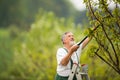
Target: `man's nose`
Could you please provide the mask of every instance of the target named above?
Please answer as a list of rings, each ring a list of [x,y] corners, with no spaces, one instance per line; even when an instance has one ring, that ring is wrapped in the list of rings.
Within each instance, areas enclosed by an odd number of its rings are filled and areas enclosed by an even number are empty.
[[[71,37],[72,40],[74,40],[74,37]]]

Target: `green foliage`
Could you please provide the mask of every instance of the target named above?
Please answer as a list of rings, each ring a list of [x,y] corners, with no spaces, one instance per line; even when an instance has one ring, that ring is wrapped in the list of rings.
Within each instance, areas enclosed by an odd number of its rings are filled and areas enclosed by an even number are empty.
[[[19,32],[19,30],[12,25],[10,29],[9,30],[10,35],[9,36],[14,40],[10,42],[12,43],[14,47],[11,48],[15,51],[11,54],[12,62],[10,66],[8,64],[7,68],[8,66],[7,70],[2,72],[1,75],[0,79],[9,79],[14,80],[18,79],[23,80],[25,79],[30,80],[53,80],[55,76],[56,72],[56,51],[58,47],[62,47],[60,39],[62,33],[66,31],[71,31],[76,34],[74,35],[77,37],[78,33],[79,35],[80,26],[75,27],[75,26],[72,19],[65,20],[67,19],[63,18],[59,18],[55,16],[53,12],[46,12],[42,10],[40,10],[40,11],[36,17],[36,21],[32,24],[30,30],[26,32]]]
[[[0,55],[1,55],[0,60],[1,60],[0,67],[1,72],[0,75],[0,79],[3,80],[53,80],[55,76],[56,72],[56,52],[57,48],[62,47],[62,44],[60,40],[61,35],[66,31],[71,31],[73,32],[77,42],[83,39],[84,35],[88,34],[89,33],[88,30],[85,30],[81,29],[79,25],[75,26],[72,19],[59,18],[55,16],[53,12],[45,12],[44,10],[40,10],[38,14],[37,16],[36,14],[36,19],[35,21],[31,26],[30,30],[24,32],[15,27],[15,25],[11,25],[9,29],[7,30],[0,29],[0,41],[1,39],[0,47],[1,45],[0,52],[1,50]],[[98,59],[97,56],[95,56],[94,52],[98,46],[94,39],[93,39],[91,43],[83,50],[80,61],[81,61],[81,65],[83,63],[87,63],[89,66],[89,74],[91,78],[91,79],[104,80],[119,79],[118,74],[117,74],[108,66],[104,64],[104,62]],[[111,71],[112,72],[108,74],[110,75],[108,78],[108,75],[104,73],[106,73],[110,72]],[[6,46],[7,48],[9,50],[6,50]],[[100,31],[103,29],[99,29]],[[2,45],[5,44],[5,46]]]
[[[71,31],[73,32],[77,42],[83,39],[84,35],[85,35],[89,34],[89,30],[91,33],[91,29],[86,30],[80,28],[87,27],[85,26],[89,24],[88,23],[84,26],[79,25],[75,25],[72,18],[67,19],[65,18],[58,18],[56,13],[54,14],[51,10],[50,12],[46,12],[42,9],[40,9],[38,15],[37,13],[36,17],[35,21],[31,25],[30,29],[25,31],[21,31],[21,29],[16,27],[16,25],[11,25],[10,24],[9,29],[3,30],[5,29],[0,29],[0,79],[3,80],[53,80],[55,76],[56,72],[56,52],[57,48],[62,47],[62,44],[60,40],[61,34],[62,34],[66,31]],[[96,37],[97,37],[98,42],[97,42],[95,37],[83,51],[80,59],[81,63],[85,63],[89,65],[89,74],[91,79],[94,80],[118,80],[120,79],[119,74],[116,73],[112,68],[107,65],[97,57],[99,57],[94,54],[99,46],[100,48],[99,54],[105,58],[109,58],[106,51],[103,50],[108,49],[112,49],[108,41],[105,37],[106,37],[103,33],[103,29],[100,25],[99,29],[97,29],[96,33],[91,36]],[[111,40],[114,41],[114,45],[118,46],[120,45],[118,36],[119,29],[116,27],[110,27],[110,28],[106,25],[110,25],[113,24],[117,21],[120,22],[119,19],[119,9],[117,8],[112,11],[112,14],[116,14],[114,16],[109,18],[108,14],[106,15],[105,15],[101,12],[97,10],[95,10],[95,15],[99,16],[99,20],[103,20],[104,22],[102,23],[106,24],[105,29]],[[48,2],[46,0],[42,1],[43,0],[37,0],[34,2],[34,6],[39,3],[39,1],[41,2],[40,6],[43,6],[42,2],[46,4],[48,3],[54,7],[54,6],[52,1]],[[17,1],[20,2],[19,4],[29,5],[29,10],[33,10],[31,4],[29,3],[33,3],[32,0],[28,0],[30,1],[28,4],[26,0],[24,1]],[[23,18],[27,18],[24,16],[28,14],[28,9],[24,6],[19,7],[20,11],[22,9],[24,10],[23,14],[24,14]],[[97,26],[100,22],[96,20],[98,19],[91,20],[91,18],[90,17],[91,25],[95,24],[93,25]],[[28,18],[35,17],[31,14],[36,13],[36,9],[35,8],[35,12],[30,11],[28,17],[27,15]],[[100,47],[98,43],[100,40],[104,45],[105,43],[104,48]],[[119,47],[115,47],[115,48],[118,54],[119,51]],[[103,16],[106,16],[106,18],[102,19]],[[56,10],[60,9],[59,7],[55,7],[57,8]],[[55,11],[58,12],[60,15],[59,11]],[[49,5],[45,5],[45,7],[47,6]],[[112,33],[116,32],[116,34]],[[18,17],[22,18],[21,16]],[[112,52],[114,51],[109,50]],[[87,0],[85,0],[86,3]],[[39,6],[35,7],[38,8],[38,7]],[[56,6],[58,5],[57,3]],[[74,14],[77,15],[79,14]],[[89,16],[91,15],[90,13]]]
[[[117,1],[113,0],[112,0],[113,2],[116,6],[115,8],[111,9],[110,10],[108,1],[110,0],[100,0],[95,2],[90,0],[84,0],[84,2],[85,2],[88,9],[88,11],[90,22],[91,25],[96,27],[97,26],[99,25],[99,28],[96,30],[94,35],[92,36],[95,38],[97,47],[96,48],[94,52],[95,55],[97,56],[104,62],[114,70],[116,71],[116,74],[118,74],[117,78],[113,78],[116,79],[120,78],[119,76],[120,72],[120,67],[119,62],[120,64],[120,58],[119,54],[120,50],[119,45],[120,47],[120,34],[119,36],[120,30],[120,17],[119,19],[120,10],[118,6],[119,5],[120,5]],[[96,6],[99,9],[95,9]],[[108,76],[111,71],[109,73],[109,69],[108,72]],[[93,48],[94,47],[91,47],[91,51]],[[111,78],[106,78],[109,79],[111,80]]]
[[[1,77],[5,75],[4,72],[8,70],[7,69],[11,64],[13,61],[13,47],[12,49],[13,46],[11,42],[12,40],[9,35],[9,31],[7,30],[1,29],[0,32],[0,73],[1,71],[0,76]]]
[[[0,27],[7,27],[12,24],[18,25],[17,26],[25,29],[29,27],[31,23],[36,19],[34,18],[36,14],[37,14],[39,9],[41,8],[47,11],[53,11],[57,16],[62,17],[69,17],[70,13],[72,7],[71,6],[72,4],[67,0],[48,0],[50,1],[46,0],[33,0],[35,1],[31,0],[16,0],[18,1],[14,0],[1,0],[0,3]]]
[[[31,0],[16,0],[18,1],[14,0],[0,0],[0,27],[5,27],[7,28],[11,26],[9,25],[15,25],[21,29],[25,29],[23,30],[29,29],[31,24],[33,23],[35,19],[35,15],[39,12],[39,8],[40,10],[41,8],[45,10],[46,11],[50,11],[54,12],[54,14],[58,17],[62,17],[66,18],[73,17],[76,24],[80,23],[82,24],[86,24],[86,21],[88,21],[86,15],[86,11],[78,11],[73,7],[72,3],[68,0],[33,0],[35,1]]]

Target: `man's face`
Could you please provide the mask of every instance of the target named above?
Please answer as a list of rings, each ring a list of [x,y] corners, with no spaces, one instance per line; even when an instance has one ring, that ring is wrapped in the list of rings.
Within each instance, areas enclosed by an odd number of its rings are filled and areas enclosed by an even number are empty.
[[[64,39],[64,43],[67,44],[71,45],[72,46],[75,42],[74,41],[74,37],[73,33],[69,32],[70,33],[67,33]]]

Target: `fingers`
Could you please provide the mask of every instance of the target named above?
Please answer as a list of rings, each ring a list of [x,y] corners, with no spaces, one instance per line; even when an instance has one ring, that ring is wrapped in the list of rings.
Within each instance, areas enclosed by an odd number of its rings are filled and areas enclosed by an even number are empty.
[[[75,51],[80,47],[76,44],[74,45],[70,48],[71,53],[75,52]]]

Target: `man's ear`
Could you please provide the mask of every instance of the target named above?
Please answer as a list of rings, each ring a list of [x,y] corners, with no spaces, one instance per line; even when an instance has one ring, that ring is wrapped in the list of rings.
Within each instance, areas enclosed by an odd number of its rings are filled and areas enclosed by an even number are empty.
[[[65,44],[65,41],[63,41],[63,44]]]
[[[63,43],[64,45],[66,43],[64,38]]]

